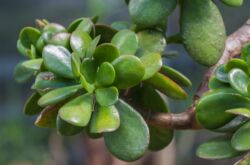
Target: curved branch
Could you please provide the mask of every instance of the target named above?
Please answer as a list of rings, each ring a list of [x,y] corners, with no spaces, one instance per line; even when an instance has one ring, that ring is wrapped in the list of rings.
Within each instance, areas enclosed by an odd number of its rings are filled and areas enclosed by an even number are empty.
[[[248,19],[245,24],[236,31],[227,37],[225,45],[225,49],[223,54],[219,61],[214,66],[210,67],[205,75],[204,74],[203,80],[196,93],[193,99],[193,103],[192,104],[187,110],[183,112],[178,114],[168,113],[169,114],[163,113],[154,113],[149,115],[147,119],[148,123],[162,127],[174,129],[200,129],[201,127],[197,122],[195,116],[195,106],[197,102],[204,93],[209,90],[208,87],[208,83],[211,76],[214,72],[215,70],[218,66],[227,62],[233,57],[239,54],[240,54],[242,48],[246,43],[250,42],[250,19]]]

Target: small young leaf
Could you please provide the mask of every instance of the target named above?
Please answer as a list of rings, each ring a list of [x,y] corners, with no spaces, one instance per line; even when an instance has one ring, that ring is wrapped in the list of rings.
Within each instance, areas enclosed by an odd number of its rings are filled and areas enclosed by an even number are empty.
[[[90,132],[93,133],[97,133],[110,132],[114,131],[118,129],[120,125],[120,121],[119,114],[115,106],[111,106],[107,107],[99,106],[94,112],[91,120],[90,127]]]
[[[232,137],[224,136],[220,136],[211,139],[204,143],[199,146],[196,152],[196,155],[202,158],[207,159],[223,159],[235,157],[241,154],[241,152],[236,151],[231,145],[230,138]]]
[[[54,33],[52,34],[62,32],[66,32],[65,26],[64,28],[62,25],[55,23],[50,23],[46,25],[43,30],[44,34],[45,32]]]
[[[68,49],[70,48],[70,34],[66,32],[61,32],[54,34],[51,39],[50,38],[47,42],[47,44],[56,45],[62,46]]]
[[[69,123],[75,126],[83,127],[87,125],[89,122],[93,109],[93,95],[89,94],[85,94],[83,95],[78,97],[70,101],[64,105],[60,108],[59,113],[60,118]]]
[[[129,30],[122,30],[115,34],[116,35],[112,38],[111,43],[112,43],[119,49],[120,53],[120,54],[124,55],[133,55],[135,54],[138,47],[138,42],[136,34],[133,31]]]
[[[224,65],[220,65],[220,67],[219,65],[215,72],[215,75],[218,80],[225,83],[229,83],[228,74],[225,70]]]
[[[114,82],[115,78],[115,71],[113,66],[108,62],[103,62],[99,68],[97,72],[96,79],[97,84],[101,86],[105,86],[110,85]]]
[[[75,30],[82,21],[84,18],[77,18],[79,19],[75,19],[72,23],[71,22],[67,29],[68,32],[71,33],[74,31],[75,31]]]
[[[95,27],[95,34],[91,36],[96,36],[100,35],[101,36],[100,43],[109,43],[113,37],[117,32],[117,30],[112,28],[112,27],[102,24],[96,24]]]
[[[224,68],[226,72],[230,72],[231,70],[236,68],[240,69],[246,73],[248,76],[250,73],[249,67],[248,65],[244,60],[235,58],[236,59],[231,59],[225,66]]]
[[[92,40],[88,33],[87,32],[79,31],[74,31],[71,36],[70,39],[70,43],[72,50],[76,53],[80,55],[80,57],[84,57],[86,53],[87,48],[89,47]]]
[[[94,55],[93,53],[93,56],[99,65],[100,63],[101,65],[101,63],[106,61],[107,62],[111,62],[116,59],[119,55],[119,51],[113,44],[109,43],[105,43],[100,45],[95,49]]]
[[[232,114],[239,115],[249,118],[250,118],[250,108],[236,108],[234,109],[230,109],[225,112]]]
[[[120,119],[120,126],[117,130],[112,132],[104,133],[104,137],[105,143],[109,151],[114,155],[120,159],[126,161],[133,161],[138,159],[143,156],[145,152],[147,149],[149,142],[149,130],[146,123],[139,113],[122,100],[119,100],[116,105],[116,107],[119,113]]]
[[[34,59],[26,61],[25,61],[21,64],[28,69],[35,70],[40,70],[41,66],[43,62],[43,59],[41,58],[37,59]]]
[[[82,86],[80,85],[77,85],[73,86],[69,86],[61,88],[56,89],[49,92],[42,96],[38,101],[38,105],[42,106],[43,107],[50,105],[54,105],[66,99],[75,94],[78,90],[82,88]]]
[[[102,106],[109,106],[115,104],[117,101],[119,96],[119,92],[118,92],[117,88],[113,87],[109,87],[107,88],[100,88],[96,90],[96,101]]]
[[[101,36],[100,35],[98,36],[92,40],[89,46],[86,51],[86,56],[87,58],[91,58],[92,57],[97,46],[100,40]]]
[[[89,18],[82,18],[81,22],[79,24],[75,30],[76,31],[80,31],[90,33],[94,25],[91,19]]]
[[[131,55],[123,55],[114,60],[112,64],[113,64],[116,74],[116,78],[114,83],[116,87],[117,87],[120,89],[124,89],[135,86],[136,85],[141,82],[145,73],[145,68],[143,64],[140,60],[140,59],[135,56]]]
[[[35,115],[39,113],[44,109],[37,104],[39,103],[37,103],[41,96],[39,96],[41,95],[37,93],[33,93],[29,98],[25,104],[24,107],[24,113],[27,115]]]
[[[71,65],[71,55],[69,51],[65,48],[61,46],[47,45],[48,46],[44,47],[43,54],[44,63],[48,70],[65,78],[73,78],[73,75]]]
[[[41,33],[38,29],[31,27],[26,27],[22,29],[19,35],[19,38],[21,43],[25,48],[30,49],[31,45],[36,45],[36,43],[41,34]]]
[[[82,63],[80,67],[80,70],[85,79],[90,83],[94,83],[96,78],[96,74],[97,72],[98,66],[95,60],[89,58],[85,58]]]
[[[250,149],[250,140],[249,142],[250,136],[250,130],[249,132],[250,126],[250,122],[248,122],[245,124],[236,131],[233,135],[231,141],[233,148],[239,151],[246,151]]]

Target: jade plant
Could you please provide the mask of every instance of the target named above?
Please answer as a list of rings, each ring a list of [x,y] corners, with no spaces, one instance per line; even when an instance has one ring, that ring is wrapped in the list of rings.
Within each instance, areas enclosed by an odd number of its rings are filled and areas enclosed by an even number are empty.
[[[44,20],[36,20],[37,27],[24,27],[20,32],[17,46],[18,52],[28,58],[16,66],[14,74],[16,81],[22,83],[33,80],[31,88],[34,92],[24,106],[24,113],[29,116],[38,115],[34,125],[44,128],[56,128],[59,134],[66,136],[84,133],[91,138],[99,138],[103,137],[107,148],[116,157],[125,161],[134,161],[143,156],[146,150],[158,151],[168,146],[174,135],[174,128],[166,128],[151,122],[146,122],[147,117],[153,112],[170,114],[166,99],[170,98],[175,100],[186,99],[188,95],[183,88],[191,87],[192,83],[188,78],[178,71],[164,64],[162,60],[171,56],[171,52],[166,51],[167,43],[176,43],[183,44],[191,58],[200,64],[206,66],[211,66],[217,63],[224,51],[226,35],[224,24],[219,10],[214,2],[210,0],[126,0],[132,23],[120,21],[107,25],[98,23],[98,17],[76,19],[67,27]],[[196,121],[205,129],[227,134],[204,143],[198,148],[197,155],[203,158],[209,158],[213,159],[235,157],[250,149],[250,133],[246,131],[249,127],[250,107],[250,87],[249,83],[250,69],[250,45],[243,48],[242,59],[236,58],[223,65],[219,66],[209,82],[210,91],[202,96],[196,105]],[[175,9],[180,5],[180,33],[172,36],[166,35],[168,17]],[[243,0],[222,0],[222,2],[230,6],[242,6]]]

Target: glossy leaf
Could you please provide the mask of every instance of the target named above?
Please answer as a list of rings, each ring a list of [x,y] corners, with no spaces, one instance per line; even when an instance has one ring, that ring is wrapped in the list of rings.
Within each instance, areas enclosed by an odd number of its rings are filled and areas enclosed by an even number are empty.
[[[145,82],[166,95],[172,98],[177,99],[185,99],[187,96],[186,92],[177,84],[169,78],[160,73],[156,73],[154,76],[147,80]]]
[[[71,58],[71,64],[72,70],[74,77],[78,78],[78,76],[79,78],[81,73],[80,70],[81,60],[79,55],[76,53],[72,53]]]
[[[140,58],[140,59],[143,64],[145,68],[145,73],[143,79],[144,80],[145,80],[151,77],[161,69],[162,64],[161,55],[157,53],[148,53],[150,54],[146,54]]]
[[[43,30],[44,34],[46,32],[53,33],[51,34],[62,32],[66,32],[65,26],[64,28],[62,25],[55,23],[50,23],[46,25]]]
[[[21,64],[28,69],[35,70],[40,70],[41,66],[43,62],[43,59],[39,58],[40,59],[34,59],[26,61],[25,61]]]
[[[226,111],[226,112],[231,114],[240,115],[245,117],[250,118],[250,107],[249,109],[247,108],[237,108],[235,109],[231,109]]]
[[[71,33],[74,31],[75,31],[75,30],[82,21],[84,18],[80,18],[76,19],[72,22],[70,24],[67,29],[68,32]]]
[[[223,126],[232,120],[232,119],[236,116],[225,112],[226,110],[243,107],[244,108],[250,108],[250,99],[246,98],[239,94],[234,90],[230,89],[222,89],[220,90],[215,90],[203,96],[202,97],[199,101],[196,107],[196,117],[199,122],[204,128],[211,129],[216,129]]]
[[[89,83],[93,83],[95,82],[97,70],[99,68],[97,68],[98,66],[95,60],[89,58],[85,58],[82,63],[80,67],[80,70],[82,74],[86,79]]]
[[[111,25],[111,27],[119,31],[120,30],[130,29],[131,25],[129,22],[123,21],[116,21],[118,22],[113,22]]]
[[[112,38],[111,43],[113,43],[119,50],[120,54],[125,55],[131,54],[131,55],[135,54],[138,47],[138,42],[136,34],[133,31],[129,30],[122,30],[115,34],[116,35]]]
[[[250,43],[249,43],[245,45],[244,46],[242,50],[241,57],[241,58],[246,61],[249,66],[250,64]]]
[[[93,55],[93,56],[97,62],[98,64],[102,64],[101,63],[106,61],[107,62],[111,62],[116,59],[119,55],[119,51],[114,45],[109,43],[104,43],[106,44],[102,44],[97,47]]]
[[[71,55],[69,51],[65,48],[61,46],[47,45],[48,46],[44,47],[43,54],[44,63],[47,69],[56,74],[65,78],[73,78],[73,75],[71,65]]]
[[[220,81],[215,77],[214,76],[210,78],[208,86],[210,90],[211,89],[212,90],[224,88],[230,88],[230,84],[226,83],[224,83]]]
[[[123,55],[113,61],[113,65],[116,73],[116,78],[114,83],[117,88],[121,89],[125,89],[136,85],[141,82],[145,73],[145,68],[143,64],[140,60],[140,59],[135,56],[129,55]]]
[[[71,124],[72,125],[82,127],[86,126],[89,123],[90,119],[93,109],[93,95],[89,94],[84,94],[84,95],[76,97],[76,98],[70,101],[64,105],[60,108],[59,113],[60,118],[66,122]]]
[[[98,44],[100,40],[101,36],[100,35],[96,37],[91,41],[91,42],[89,46],[86,51],[86,56],[87,58],[91,58],[93,55]]]
[[[230,72],[232,69],[237,68],[241,69],[242,70],[248,75],[250,74],[249,66],[248,65],[244,60],[235,58],[233,59],[232,59],[226,64],[224,68],[226,72]]]
[[[80,55],[80,57],[84,57],[86,53],[87,48],[89,47],[92,40],[88,33],[87,32],[79,31],[74,31],[71,36],[70,39],[70,43],[72,50],[76,53]]]
[[[246,151],[250,149],[250,140],[249,142],[250,136],[250,130],[249,132],[250,126],[250,122],[248,122],[245,124],[236,131],[233,135],[231,141],[233,148],[234,148],[239,151]]]
[[[116,107],[119,113],[120,119],[120,127],[115,131],[107,133],[104,133],[104,137],[105,143],[109,151],[118,158],[125,161],[133,161],[138,159],[143,156],[145,152],[147,149],[149,142],[149,131],[147,125],[142,117],[131,107],[128,104],[121,100],[120,99],[116,105]]]
[[[228,74],[225,70],[224,65],[220,65],[220,67],[219,65],[215,72],[215,75],[218,80],[222,82],[228,83],[229,82],[228,75]]]
[[[72,35],[66,32],[60,32],[58,33],[57,33],[50,38],[47,42],[47,44],[58,45],[62,46],[68,49],[70,48],[70,36]]]
[[[81,85],[76,85],[72,86],[69,86],[56,89],[49,92],[42,96],[38,101],[38,105],[42,106],[43,107],[50,105],[54,105],[66,99],[75,94],[78,90],[82,88]]]
[[[80,21],[78,25],[75,30],[76,31],[80,31],[90,33],[94,25],[91,19],[89,18],[82,18],[81,23]]]
[[[22,62],[18,64],[17,64],[14,71],[14,79],[19,83],[24,83],[28,81],[30,79],[31,79],[34,74],[34,70],[33,69],[25,68],[27,67],[23,66],[23,62]]]
[[[229,73],[228,75],[229,81],[232,87],[240,93],[244,95],[248,95],[248,86],[249,78],[245,72],[240,69],[239,69],[235,68],[237,69],[232,69]]]
[[[90,132],[92,133],[96,133],[111,132],[117,130],[120,125],[120,121],[119,114],[115,106],[103,107],[105,106],[99,106],[94,112],[91,120],[90,127]]]
[[[236,151],[231,145],[230,137],[228,136],[220,136],[211,139],[204,143],[199,146],[196,152],[196,155],[202,158],[207,159],[223,159],[235,157],[241,154],[241,152]]]
[[[35,47],[36,45],[36,50],[37,48],[38,52],[42,54],[43,49],[46,43],[45,42],[43,35],[41,35],[37,41]]]
[[[37,41],[41,34],[41,33],[38,29],[31,27],[26,27],[22,29],[19,35],[19,38],[21,43],[25,48],[30,49],[31,45],[35,45]]]
[[[169,67],[165,65],[163,66],[162,67],[160,71],[161,73],[167,76],[178,84],[178,85],[186,87],[190,87],[192,86],[192,82],[184,75],[180,72],[174,69],[174,68]]]
[[[37,93],[33,93],[29,98],[25,104],[24,107],[24,111],[25,115],[35,115],[39,113],[44,109],[37,104],[37,103],[41,96],[39,96],[41,95]]]
[[[102,106],[110,106],[116,103],[119,97],[119,93],[116,87],[110,87],[106,88],[102,88],[96,89],[96,101]]]
[[[238,7],[242,6],[243,2],[245,1],[243,0],[221,0],[223,3],[229,6],[234,7]]]
[[[17,44],[17,49],[19,53],[25,56],[27,56],[27,48],[22,44],[20,39],[18,39]]]
[[[102,24],[96,24],[95,27],[95,34],[92,36],[96,36],[100,35],[101,36],[100,43],[107,43],[111,42],[111,40],[113,37],[117,32],[117,30],[109,26]]]
[[[81,127],[75,126],[65,121],[58,116],[57,117],[57,123],[56,125],[58,126],[56,126],[59,133],[64,136],[70,136],[75,135],[81,132],[84,128],[85,127]]]
[[[110,85],[114,82],[115,78],[115,70],[113,66],[109,63],[107,62],[103,62],[100,66],[97,72],[96,79],[97,84],[101,86],[105,86]]]

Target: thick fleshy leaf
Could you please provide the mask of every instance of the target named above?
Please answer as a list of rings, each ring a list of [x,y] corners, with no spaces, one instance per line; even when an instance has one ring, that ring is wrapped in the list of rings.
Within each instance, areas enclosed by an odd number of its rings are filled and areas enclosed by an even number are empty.
[[[166,41],[164,36],[163,33],[155,30],[144,30],[146,31],[142,31],[137,34],[139,44],[139,48],[136,55],[139,57],[143,56],[145,54],[154,52],[161,53],[163,52],[166,46]]]
[[[75,30],[82,21],[84,18],[77,18],[79,19],[75,19],[72,23],[71,22],[67,29],[68,32],[71,33],[74,31],[75,31]]]
[[[72,86],[69,86],[61,88],[56,89],[49,92],[44,95],[39,99],[38,104],[39,105],[43,107],[50,105],[54,105],[66,99],[75,94],[78,90],[82,88],[82,86],[80,85],[76,85]]]
[[[133,161],[138,159],[143,156],[143,155],[147,149],[149,142],[149,130],[146,123],[139,113],[137,112],[131,107],[128,104],[121,100],[120,99],[116,105],[116,107],[119,113],[120,119],[120,126],[117,130],[112,132],[104,133],[104,137],[105,143],[109,151],[114,155],[120,159],[126,161]]]
[[[94,57],[98,64],[102,64],[101,63],[106,61],[107,62],[111,62],[116,59],[119,55],[119,51],[113,44],[109,43],[105,43],[100,45],[96,48],[96,49],[93,55],[93,57]]]
[[[209,83],[208,85],[209,89],[213,90],[218,89],[226,88],[230,88],[230,84],[229,83],[225,83],[220,81],[214,76],[210,78]]]
[[[38,29],[31,27],[26,27],[22,29],[19,35],[19,38],[21,43],[25,48],[30,49],[31,45],[35,45],[41,34],[41,33]]]
[[[141,82],[145,73],[145,68],[143,64],[140,60],[140,59],[135,56],[131,55],[123,55],[113,61],[113,65],[116,73],[115,86],[119,88],[120,89],[125,89],[136,85]]]
[[[169,67],[165,65],[163,66],[162,67],[160,71],[161,73],[167,76],[178,84],[178,85],[186,87],[190,87],[192,86],[192,82],[184,75],[180,72],[173,68]]]
[[[76,97],[76,98],[70,101],[64,105],[60,108],[59,113],[60,118],[66,122],[71,124],[75,126],[83,127],[87,125],[89,123],[90,119],[93,109],[93,95],[91,94],[84,94],[84,95]]]
[[[240,69],[236,68],[237,69],[232,69],[229,73],[228,75],[229,81],[232,87],[240,93],[247,96],[248,94],[249,96],[248,92],[248,88],[249,78],[245,72]]]
[[[37,41],[35,47],[36,45],[36,48],[41,55],[43,50],[43,49],[46,43],[45,42],[43,35],[41,35]]]
[[[70,36],[72,35],[66,32],[59,32],[52,36],[52,38],[50,38],[47,42],[47,44],[58,45],[62,46],[68,49],[70,48]]]
[[[91,42],[89,46],[86,51],[86,56],[87,58],[91,58],[93,55],[98,44],[100,40],[101,36],[100,35],[96,37],[91,41]]]
[[[119,31],[120,30],[130,29],[131,25],[129,22],[123,21],[116,21],[118,22],[113,22],[111,25],[111,27]]]
[[[250,136],[250,122],[248,122],[245,124],[236,131],[233,135],[231,141],[233,148],[234,148],[239,151],[246,151],[250,149],[250,140],[249,142]]]
[[[43,50],[43,55],[44,63],[47,69],[56,74],[65,78],[73,78],[73,75],[71,65],[71,55],[69,51],[65,48],[61,46],[47,45]]]
[[[22,64],[23,66],[29,69],[36,70],[40,70],[41,66],[43,62],[43,59],[39,58],[40,59],[35,59],[24,61]]]
[[[27,67],[23,66],[23,62],[22,62],[18,64],[17,64],[14,71],[14,79],[19,83],[24,83],[28,81],[30,79],[31,79],[34,74],[35,71],[33,69],[25,68]]]
[[[89,18],[82,18],[81,22],[80,22],[75,30],[76,31],[80,31],[90,33],[94,25],[91,19]]]
[[[143,64],[145,68],[145,73],[143,79],[144,80],[145,80],[151,77],[161,69],[162,64],[161,55],[157,53],[150,53],[143,55],[140,59]]]
[[[244,60],[235,58],[233,59],[232,59],[226,64],[224,68],[226,72],[230,72],[232,69],[237,68],[241,69],[243,71],[248,75],[250,74],[249,66],[248,65]]]
[[[18,39],[17,44],[17,49],[19,53],[25,56],[27,56],[27,48],[22,45],[24,44],[22,44],[20,39]]]
[[[116,35],[112,38],[111,43],[112,43],[117,47],[122,55],[131,54],[131,55],[135,54],[138,47],[138,42],[136,34],[133,31],[129,30],[122,30],[115,34]]]
[[[250,43],[249,43],[245,45],[244,46],[242,50],[241,57],[241,58],[246,61],[249,66],[250,64]]]
[[[110,106],[106,107],[102,106],[99,106],[94,112],[92,117],[91,119],[90,128],[90,132],[92,133],[96,133],[111,132],[117,130],[120,125],[120,121],[119,114],[115,106]]]
[[[62,32],[66,32],[65,26],[64,28],[62,25],[55,23],[50,23],[48,24],[44,27],[43,32],[57,33]]]
[[[161,92],[170,97],[176,99],[185,99],[187,96],[186,92],[177,84],[169,78],[160,73],[156,73],[154,76],[144,82],[150,85],[156,89],[157,89]]]
[[[70,136],[75,135],[81,132],[84,128],[84,127],[75,126],[65,121],[58,116],[57,115],[57,120],[56,125],[58,132],[59,133],[64,136]]]
[[[229,83],[228,74],[225,70],[224,65],[220,65],[216,70],[215,72],[215,76],[218,80],[222,82]]]
[[[250,99],[246,97],[243,96],[236,91],[232,89],[219,89],[211,92],[202,96],[202,97],[199,101],[196,106],[196,117],[199,122],[204,128],[211,129],[215,129],[219,128],[223,126],[232,120],[232,119],[236,116],[225,112],[227,110],[235,108],[250,108]]]
[[[38,57],[38,55],[36,49],[34,45],[31,45],[30,49],[27,49],[26,54],[30,59],[34,59]]]
[[[39,113],[44,109],[37,104],[37,103],[41,96],[39,96],[41,95],[37,93],[33,93],[29,98],[25,104],[24,107],[24,113],[27,115],[35,115]]]
[[[84,57],[86,53],[87,48],[89,47],[92,40],[88,33],[87,32],[79,31],[74,31],[71,36],[70,39],[70,43],[72,50],[76,53],[80,55],[80,57]]]
[[[31,88],[42,92],[46,92],[46,91],[58,88],[74,85],[76,85],[76,82],[72,80],[68,79],[60,78],[61,77],[56,77],[53,73],[49,72],[42,72],[38,74],[34,83]]]
[[[78,78],[78,76],[79,78],[81,73],[80,70],[81,60],[79,55],[76,53],[72,53],[71,58],[71,64],[72,70],[74,77]]]
[[[62,105],[51,105],[53,106],[49,106],[45,107],[37,118],[35,122],[35,125],[42,128],[54,128],[56,127],[56,123],[58,112],[61,106]]]
[[[117,88],[115,87],[109,87],[107,88],[102,88],[96,89],[96,101],[102,106],[110,106],[116,103],[119,97],[119,93]]]
[[[250,108],[238,108],[234,109],[230,109],[226,111],[227,113],[243,116],[249,118],[250,118]]]
[[[114,82],[115,78],[115,70],[113,66],[108,62],[103,62],[99,68],[97,72],[96,79],[97,84],[101,86],[105,86],[110,85]]]
[[[95,60],[89,58],[85,58],[82,63],[80,67],[80,70],[82,74],[89,83],[94,83],[96,78],[96,74],[97,72],[98,66]]]
[[[238,7],[242,6],[242,5],[244,2],[244,0],[222,0],[220,1],[227,5],[233,7]],[[239,164],[242,165],[244,164]]]
[[[199,146],[196,152],[196,155],[202,158],[207,159],[223,159],[235,157],[241,154],[241,152],[236,151],[231,145],[231,140],[230,142],[231,137],[229,136],[220,136],[211,139],[206,142],[205,142]]]
[[[101,36],[100,43],[107,43],[111,42],[111,40],[113,37],[117,32],[117,30],[109,26],[102,24],[96,24],[95,27],[95,34],[93,34],[93,36],[97,36],[99,35]]]

